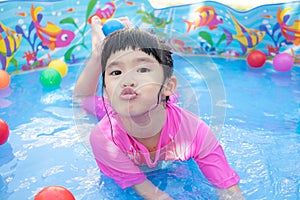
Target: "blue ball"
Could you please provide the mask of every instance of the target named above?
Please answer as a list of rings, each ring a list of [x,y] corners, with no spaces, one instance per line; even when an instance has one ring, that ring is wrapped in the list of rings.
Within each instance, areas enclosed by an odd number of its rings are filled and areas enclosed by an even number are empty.
[[[117,30],[124,28],[124,26],[119,20],[115,19],[111,19],[107,20],[104,24],[102,28],[102,30],[105,36],[106,36]]]

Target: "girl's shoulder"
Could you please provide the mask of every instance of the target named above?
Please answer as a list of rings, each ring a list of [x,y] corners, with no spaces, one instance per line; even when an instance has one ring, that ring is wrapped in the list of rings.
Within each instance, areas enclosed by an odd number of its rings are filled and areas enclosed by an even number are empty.
[[[181,106],[175,103],[167,103],[166,110],[167,108],[167,113],[168,117],[176,121],[176,122],[189,121],[193,121],[198,123],[203,121],[202,120],[199,115],[197,115],[193,112],[181,107]]]
[[[188,138],[188,135],[192,138],[199,134],[201,135],[205,133],[209,130],[209,127],[207,123],[201,119],[201,117],[190,111],[183,108],[176,104],[167,104],[167,118],[165,126],[168,132],[173,132],[173,134],[183,135]]]

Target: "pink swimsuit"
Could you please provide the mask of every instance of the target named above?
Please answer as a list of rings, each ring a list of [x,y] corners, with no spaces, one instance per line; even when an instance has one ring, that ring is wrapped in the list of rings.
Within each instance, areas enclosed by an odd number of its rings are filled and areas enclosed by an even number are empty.
[[[177,160],[184,161],[190,159],[194,159],[203,173],[207,177],[208,181],[218,188],[228,188],[239,182],[239,175],[229,166],[221,146],[207,124],[200,119],[195,115],[178,107],[175,103],[168,102],[166,108],[167,112],[167,116],[164,127],[162,128],[161,135],[157,148],[155,156],[153,160],[151,158],[147,148],[126,132],[117,114],[109,107],[110,124],[107,115],[95,126],[90,135],[90,141],[93,151],[94,156],[99,167],[104,174],[114,179],[117,184],[122,188],[129,187],[144,182],[146,177],[142,170],[138,167],[146,165],[150,168],[155,168],[160,160],[168,160],[166,161]],[[113,132],[110,130],[112,125]]]

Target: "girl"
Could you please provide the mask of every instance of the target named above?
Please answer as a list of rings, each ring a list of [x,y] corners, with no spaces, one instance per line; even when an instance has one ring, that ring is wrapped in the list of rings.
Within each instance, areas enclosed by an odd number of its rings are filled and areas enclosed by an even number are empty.
[[[127,28],[114,32],[105,38],[101,30],[101,23],[99,19],[93,19],[92,26],[92,44],[101,43],[93,52],[92,56],[79,78],[75,86],[75,93],[83,95],[94,95],[97,90],[98,79],[102,73],[103,104],[106,114],[91,132],[90,141],[95,159],[102,172],[113,179],[122,188],[133,187],[137,193],[146,199],[173,199],[169,195],[159,189],[149,181],[139,166],[147,165],[150,169],[156,167],[160,160],[183,160],[194,159],[203,173],[212,184],[217,188],[220,195],[226,192],[236,199],[243,199],[238,185],[239,177],[235,171],[228,164],[221,146],[208,126],[197,116],[179,107],[168,99],[176,92],[177,82],[176,77],[172,76],[173,68],[172,52],[165,42],[148,32],[137,29]],[[123,23],[128,24],[128,19],[123,19]]]

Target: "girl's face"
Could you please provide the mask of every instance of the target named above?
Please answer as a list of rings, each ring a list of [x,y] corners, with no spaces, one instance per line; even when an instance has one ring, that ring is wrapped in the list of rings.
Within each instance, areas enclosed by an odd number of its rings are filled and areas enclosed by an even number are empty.
[[[158,95],[164,80],[163,69],[162,67],[154,57],[141,51],[128,49],[129,50],[119,51],[111,55],[108,59],[105,74],[105,93],[106,97],[115,111],[120,115],[126,117],[136,117],[147,113],[157,107],[157,103],[161,101],[161,97],[158,101]],[[163,87],[160,96],[164,94],[164,89]]]

